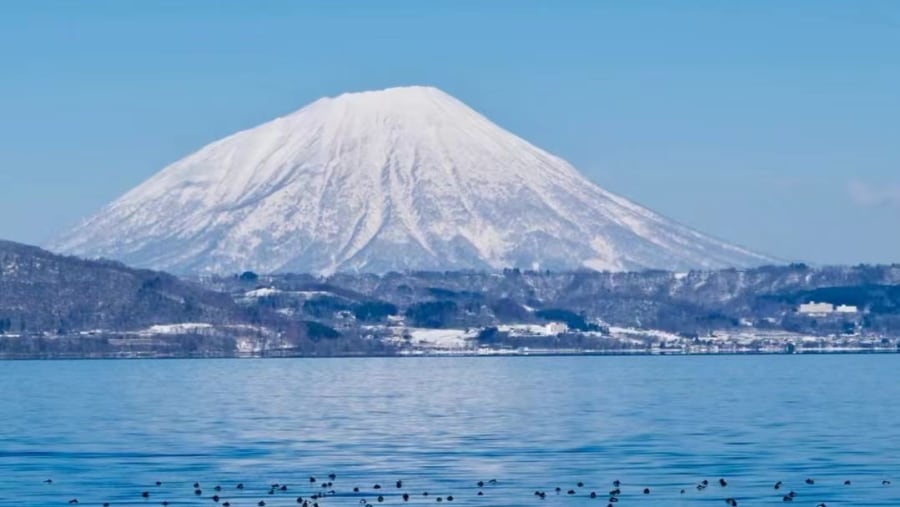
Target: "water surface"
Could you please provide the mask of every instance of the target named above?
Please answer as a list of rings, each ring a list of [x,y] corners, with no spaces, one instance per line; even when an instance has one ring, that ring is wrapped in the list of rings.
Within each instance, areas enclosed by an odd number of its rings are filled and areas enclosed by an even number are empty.
[[[386,505],[401,504],[393,481],[401,478],[415,505],[434,504],[436,495],[454,494],[454,505],[601,505],[585,497],[589,491],[606,492],[615,478],[623,482],[621,505],[724,505],[724,497],[736,497],[741,505],[776,505],[786,490],[797,491],[796,505],[900,505],[900,356],[893,355],[810,356],[564,357],[49,361],[0,362],[0,505],[52,506],[77,497],[82,505],[156,505],[165,498],[175,505],[211,505],[212,486],[220,484],[233,505],[295,505],[294,496],[315,491],[307,477],[337,473],[334,489],[343,494],[360,485],[363,497],[374,501],[373,483],[385,484]],[[700,480],[727,477],[729,485],[698,492],[693,486]],[[321,505],[358,505],[359,495],[330,498]],[[265,495],[267,483],[287,483],[288,494]],[[552,494],[555,486],[577,489],[575,498]],[[498,480],[478,498],[475,481]],[[552,492],[543,503],[532,495],[536,488]],[[194,480],[203,484],[202,498],[192,495]],[[781,493],[771,487],[777,479],[786,482]],[[240,481],[247,486],[242,495],[232,488]],[[143,490],[151,492],[150,501],[139,497]]]

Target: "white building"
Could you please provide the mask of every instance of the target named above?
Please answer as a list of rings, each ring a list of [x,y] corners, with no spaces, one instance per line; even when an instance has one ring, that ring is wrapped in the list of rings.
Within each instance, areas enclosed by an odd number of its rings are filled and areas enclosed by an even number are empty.
[[[550,322],[547,326],[547,330],[550,335],[555,335],[564,333],[568,331],[568,327],[567,324],[560,322]]]
[[[839,313],[854,314],[858,312],[857,306],[853,305],[845,305],[841,304],[836,306],[834,312]]]
[[[811,301],[808,303],[800,304],[798,308],[798,313],[810,315],[825,315],[834,312],[834,305],[830,303],[818,302]]]

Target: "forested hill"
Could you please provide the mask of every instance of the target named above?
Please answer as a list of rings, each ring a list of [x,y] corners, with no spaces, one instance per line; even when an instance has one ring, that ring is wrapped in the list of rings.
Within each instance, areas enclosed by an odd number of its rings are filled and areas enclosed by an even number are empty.
[[[795,264],[787,266],[772,266],[743,270],[689,271],[597,272],[593,271],[561,272],[506,270],[502,272],[430,272],[390,273],[385,275],[341,274],[325,277],[301,274],[266,276],[251,280],[228,277],[207,279],[205,283],[213,289],[231,292],[239,300],[246,294],[259,305],[306,318],[332,322],[335,315],[354,314],[357,320],[372,321],[366,317],[373,307],[382,312],[388,309],[414,327],[469,328],[514,323],[538,323],[550,320],[565,321],[572,329],[586,328],[588,323],[646,329],[656,329],[688,336],[704,335],[728,329],[759,330],[779,330],[824,335],[845,329],[848,320],[861,325],[864,330],[900,336],[900,265],[887,266],[817,267]],[[859,313],[842,319],[805,317],[796,313],[799,303],[818,301],[858,306]]]
[[[815,268],[799,264],[739,270],[672,272],[560,272],[507,270],[500,272],[411,272],[380,275],[338,274],[326,277],[305,274],[259,275],[252,273],[190,280],[155,271],[134,269],[117,262],[61,256],[30,246],[0,240],[0,357],[219,356],[246,355],[351,355],[477,351],[536,347],[546,351],[647,350],[664,342],[671,347],[742,345],[747,351],[759,346],[792,349],[788,344],[806,342],[836,347],[864,348],[867,343],[890,348],[900,336],[900,265]],[[798,312],[798,304],[810,301],[856,306],[856,312],[813,315]]]
[[[153,325],[186,322],[239,322],[243,311],[226,295],[203,288],[165,273],[130,268],[120,263],[109,261],[92,261],[57,255],[39,248],[0,240],[0,319],[3,331],[21,333],[53,331],[60,334],[101,329],[136,329]]]
[[[61,357],[176,357],[257,355],[271,351],[282,354],[317,355],[387,353],[381,343],[363,343],[352,336],[341,335],[316,322],[287,318],[268,308],[239,304],[227,293],[213,290],[163,272],[130,268],[118,262],[61,256],[36,247],[0,240],[0,358]]]

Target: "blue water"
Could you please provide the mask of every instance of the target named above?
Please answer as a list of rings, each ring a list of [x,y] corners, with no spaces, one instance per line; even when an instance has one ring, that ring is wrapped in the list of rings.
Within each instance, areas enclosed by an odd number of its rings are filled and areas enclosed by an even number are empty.
[[[799,493],[793,505],[900,505],[900,355],[844,355],[830,356],[598,357],[63,361],[0,362],[0,505],[57,506],[77,497],[82,505],[157,505],[164,499],[175,505],[211,505],[212,486],[220,484],[233,505],[296,505],[294,498],[316,490],[307,480],[313,474],[321,481],[334,471],[336,496],[320,504],[358,506],[361,497],[374,502],[373,483],[384,484],[385,505],[401,504],[394,481],[401,478],[415,505],[435,505],[435,497],[453,493],[455,505],[490,506],[607,504],[587,497],[589,490],[608,491],[614,478],[623,481],[621,506],[725,505],[724,498],[735,497],[741,505],[782,505],[781,495],[791,489]],[[704,477],[713,483],[727,477],[728,487],[693,488]],[[289,492],[267,495],[268,483],[287,483]],[[477,497],[476,481],[498,480]],[[552,493],[555,486],[578,491],[574,497]],[[551,492],[543,502],[532,495],[536,488]],[[193,495],[194,480],[205,490],[201,498]],[[778,479],[786,484],[781,492],[771,487]],[[242,493],[233,488],[240,481],[247,487]],[[360,496],[349,492],[360,485]],[[147,489],[150,501],[139,497]]]

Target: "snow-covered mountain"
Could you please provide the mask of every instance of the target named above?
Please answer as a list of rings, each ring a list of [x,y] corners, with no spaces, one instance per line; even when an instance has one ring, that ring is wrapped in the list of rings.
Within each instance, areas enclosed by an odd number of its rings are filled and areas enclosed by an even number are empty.
[[[293,113],[212,143],[167,167],[97,213],[50,246],[59,252],[115,259],[131,264],[183,273],[257,271],[304,272],[487,269],[510,267],[549,269],[593,268],[598,270],[671,269],[738,267],[762,264],[772,259],[702,234],[596,186],[565,161],[506,131],[448,94],[431,87],[403,87],[322,98]]]

